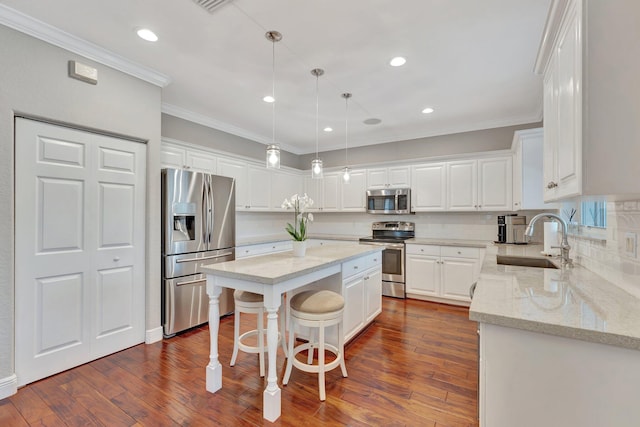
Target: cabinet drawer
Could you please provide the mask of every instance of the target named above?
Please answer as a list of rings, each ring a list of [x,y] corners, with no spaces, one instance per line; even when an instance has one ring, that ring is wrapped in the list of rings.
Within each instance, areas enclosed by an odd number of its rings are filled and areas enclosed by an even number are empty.
[[[409,254],[423,255],[440,256],[441,252],[440,246],[428,245],[410,244],[406,244],[406,253]]]
[[[381,260],[381,252],[373,254],[351,260],[344,263],[342,268],[343,274],[343,279],[354,275],[380,264]]]
[[[470,258],[479,259],[481,249],[479,248],[458,247],[452,246],[442,246],[441,249],[441,256],[453,257]]]

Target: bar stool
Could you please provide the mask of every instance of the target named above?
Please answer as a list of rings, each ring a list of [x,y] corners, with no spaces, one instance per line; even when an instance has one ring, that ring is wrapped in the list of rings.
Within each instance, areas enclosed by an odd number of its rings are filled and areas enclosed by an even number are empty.
[[[340,366],[343,377],[347,377],[344,354],[343,316],[344,306],[344,298],[337,293],[327,290],[318,291],[304,291],[293,296],[290,301],[290,326],[288,347],[289,351],[286,369],[283,380],[283,386],[288,383],[293,366],[302,371],[314,373],[318,373],[319,393],[321,402],[326,400],[325,385],[325,372]],[[310,329],[310,341],[294,347],[296,325],[318,328],[318,342],[314,342],[314,329]],[[325,342],[325,328],[337,324],[338,347]],[[308,350],[307,363],[297,360],[296,355],[304,350]],[[325,349],[335,355],[335,359],[329,363],[325,364]],[[314,347],[318,347],[318,365],[313,364]]]
[[[234,293],[234,301],[235,305],[234,314],[234,346],[230,366],[234,366],[237,358],[238,352],[240,350],[246,353],[258,353],[259,357],[260,378],[265,376],[265,369],[264,354],[267,350],[265,343],[265,338],[266,330],[264,327],[264,300],[263,295],[246,291],[236,290]],[[257,328],[240,334],[240,313],[253,314],[257,314]],[[283,313],[284,304],[281,303],[279,316],[280,324],[280,329],[278,338],[285,355],[288,355],[287,351],[284,332],[285,330],[285,317]],[[257,336],[257,346],[247,345],[242,341],[251,336]]]

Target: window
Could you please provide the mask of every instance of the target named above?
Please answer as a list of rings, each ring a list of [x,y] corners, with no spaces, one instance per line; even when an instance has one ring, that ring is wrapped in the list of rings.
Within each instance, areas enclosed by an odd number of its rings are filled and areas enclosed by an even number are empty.
[[[606,201],[602,200],[597,201],[587,201],[581,203],[581,225],[589,227],[606,228]]]

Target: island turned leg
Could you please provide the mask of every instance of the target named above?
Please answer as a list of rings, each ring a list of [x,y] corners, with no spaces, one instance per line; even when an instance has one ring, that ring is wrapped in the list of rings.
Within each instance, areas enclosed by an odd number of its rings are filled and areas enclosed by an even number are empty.
[[[280,417],[281,411],[281,391],[277,383],[276,358],[279,341],[278,340],[278,308],[280,301],[280,296],[269,298],[265,295],[265,301],[268,321],[267,328],[268,367],[267,378],[267,386],[263,394],[263,417],[269,421],[273,422]]]
[[[222,288],[214,285],[212,277],[207,277],[207,283],[206,287],[209,298],[209,315],[210,345],[210,353],[209,362],[206,368],[206,390],[213,393],[222,388],[222,367],[219,361],[218,344],[218,338],[220,318],[219,305],[219,298]]]

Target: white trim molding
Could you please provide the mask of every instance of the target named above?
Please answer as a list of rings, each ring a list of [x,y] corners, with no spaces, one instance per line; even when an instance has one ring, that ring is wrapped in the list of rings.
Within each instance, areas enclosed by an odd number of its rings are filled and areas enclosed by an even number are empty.
[[[0,379],[0,400],[4,399],[17,393],[18,386],[17,378],[16,374],[12,374],[11,376]]]
[[[148,330],[145,333],[145,344],[151,344],[162,340],[163,338],[163,330],[162,326],[156,328]]]
[[[122,56],[59,29],[4,5],[0,4],[0,24],[21,32],[56,46],[67,50],[135,77],[161,87],[166,87],[171,81],[170,77],[145,66],[134,62]]]
[[[562,19],[565,14],[570,0],[552,0],[552,3],[547,18],[534,68],[534,72],[537,74],[543,74],[551,56],[552,52],[562,21]]]

